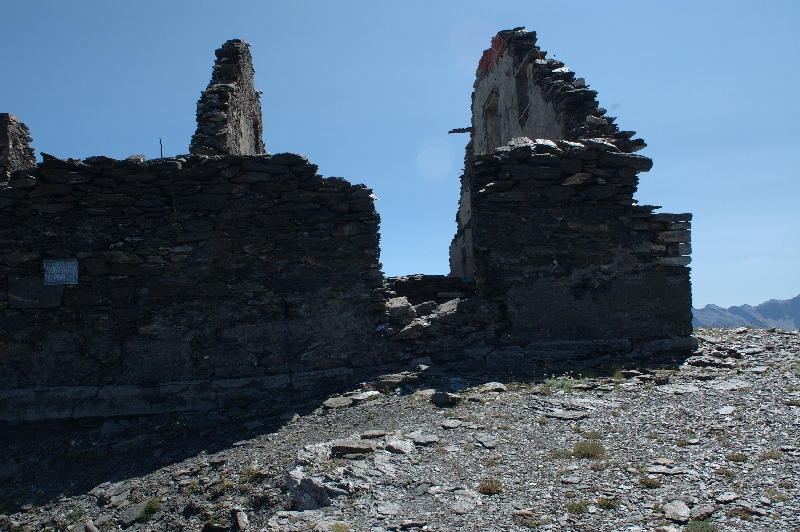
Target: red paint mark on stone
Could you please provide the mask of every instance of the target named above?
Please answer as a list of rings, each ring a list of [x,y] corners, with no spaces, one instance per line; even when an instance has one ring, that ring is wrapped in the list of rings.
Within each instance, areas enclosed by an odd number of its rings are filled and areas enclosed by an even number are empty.
[[[493,37],[491,41],[491,48],[484,51],[478,66],[478,70],[483,71],[487,71],[496,64],[503,49],[504,45],[504,41],[499,32],[498,34]]]

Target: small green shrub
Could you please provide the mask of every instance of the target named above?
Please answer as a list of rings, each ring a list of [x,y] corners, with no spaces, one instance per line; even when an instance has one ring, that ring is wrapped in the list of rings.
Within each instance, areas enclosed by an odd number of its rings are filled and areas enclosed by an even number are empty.
[[[331,527],[331,532],[350,532],[351,529],[344,523],[338,522],[339,523],[334,523]]]
[[[569,513],[577,515],[584,514],[588,511],[588,506],[591,504],[587,501],[581,500],[579,501],[571,501],[566,504],[566,509]]]
[[[687,527],[685,532],[718,532],[718,528],[712,523],[708,521],[704,520],[697,520],[695,521],[691,521]]]
[[[74,523],[81,519],[84,515],[84,511],[82,507],[77,507],[71,511],[68,515],[67,517],[70,521]]]
[[[573,453],[575,457],[589,459],[599,459],[605,457],[606,453],[605,447],[599,442],[592,440],[588,440],[586,441],[581,441],[576,443],[573,448]]]
[[[759,456],[759,461],[764,461],[770,459],[776,460],[780,459],[781,456],[779,452],[773,449],[772,449],[767,452]]]
[[[251,465],[245,468],[240,475],[241,479],[245,482],[250,483],[259,483],[268,477],[260,468]]]
[[[581,436],[586,439],[593,440],[599,440],[603,438],[603,434],[597,431],[592,431],[581,434],[583,435]]]
[[[572,458],[573,452],[567,449],[555,449],[550,454],[550,459],[565,459]]]
[[[776,501],[782,502],[786,502],[789,498],[786,494],[778,491],[771,488],[765,489],[765,495],[769,498]]]
[[[574,379],[570,378],[563,377],[561,378],[546,379],[543,386],[547,386],[552,389],[562,389],[566,393],[571,393],[573,385],[577,383]]]
[[[606,469],[607,465],[605,462],[595,461],[596,462],[592,462],[589,468],[594,471],[601,471],[605,469]]]
[[[485,466],[490,467],[490,466],[494,466],[500,464],[503,460],[502,456],[498,455],[485,460]]]
[[[660,482],[658,479],[643,475],[639,478],[639,483],[643,488],[650,489],[654,489],[660,487]]]
[[[746,510],[742,508],[732,508],[724,512],[726,516],[731,518],[736,517],[744,521],[750,521],[751,517],[750,513]]]
[[[499,479],[493,478],[488,478],[483,480],[479,483],[478,490],[481,493],[485,495],[495,495],[503,492],[503,488],[502,483]]]
[[[150,517],[160,510],[161,506],[161,499],[156,497],[149,499],[149,500],[146,506],[136,520],[138,522],[143,522],[147,521]]]
[[[720,468],[715,472],[719,475],[724,476],[731,479],[736,477],[736,473],[728,469],[724,468]]]
[[[725,454],[725,459],[729,461],[736,462],[746,462],[748,458],[748,456],[742,453],[730,453],[726,455]]]
[[[620,507],[620,503],[616,499],[610,498],[601,497],[597,501],[596,505],[600,508],[605,509],[611,509],[615,510]]]
[[[235,487],[234,483],[228,480],[224,479],[219,483],[213,486],[211,496],[214,498],[220,497],[227,492],[233,490]]]

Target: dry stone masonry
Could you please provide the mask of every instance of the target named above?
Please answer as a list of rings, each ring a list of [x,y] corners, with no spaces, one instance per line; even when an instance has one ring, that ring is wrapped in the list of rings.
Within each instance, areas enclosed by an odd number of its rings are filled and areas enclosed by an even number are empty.
[[[346,367],[372,367],[379,363],[370,347],[357,341],[374,328],[372,293],[383,285],[378,256],[378,219],[368,188],[337,178],[322,179],[304,157],[292,154],[254,156],[184,157],[143,162],[98,157],[65,161],[48,156],[36,169],[15,173],[0,197],[6,204],[0,215],[3,253],[0,257],[4,285],[0,334],[3,352],[1,401],[3,418],[39,418],[152,412],[265,399],[272,401],[311,393],[331,378],[339,385],[357,380]],[[47,260],[77,260],[77,284],[45,285]]]
[[[6,113],[0,113],[0,184],[7,182],[11,172],[21,169],[34,167],[36,163],[34,151],[28,144],[32,141],[29,129],[13,115]]]
[[[519,28],[498,33],[480,61],[473,93],[473,115],[457,217],[458,231],[450,250],[451,275],[475,277],[479,294],[499,302],[510,325],[498,341],[523,346],[530,351],[561,349],[595,352],[693,348],[689,263],[691,214],[654,214],[655,206],[640,206],[633,198],[638,182],[638,173],[651,169],[652,160],[632,153],[646,145],[630,131],[620,131],[595,100],[596,91],[589,90],[585,82],[537,47],[535,33]]]
[[[215,52],[217,58],[209,85],[198,102],[197,115],[198,128],[191,142],[190,153],[198,155],[256,155],[264,153],[262,116],[259,91],[254,88],[254,72],[249,46],[246,42],[237,39],[228,41]]]
[[[198,103],[197,128],[188,155],[156,160],[96,158],[63,160],[43,153],[43,162],[34,165],[27,128],[10,115],[4,116],[1,168],[10,175],[0,191],[0,420],[14,422],[54,418],[133,415],[250,406],[265,409],[346,388],[377,375],[427,364],[456,364],[463,368],[520,374],[576,359],[685,353],[693,348],[689,270],[689,215],[657,214],[633,201],[640,171],[650,170],[651,160],[631,153],[645,145],[630,132],[620,132],[594,99],[595,93],[535,45],[535,34],[518,29],[498,33],[480,61],[473,96],[473,116],[458,214],[458,232],[450,249],[450,276],[414,275],[385,279],[381,271],[377,212],[370,188],[335,177],[324,178],[304,156],[288,153],[271,155],[264,152],[260,104],[248,43],[232,39],[219,48],[211,81]]]

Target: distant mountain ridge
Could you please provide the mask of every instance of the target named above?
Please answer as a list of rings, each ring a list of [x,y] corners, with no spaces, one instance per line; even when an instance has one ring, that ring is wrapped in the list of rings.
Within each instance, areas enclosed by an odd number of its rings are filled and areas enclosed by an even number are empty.
[[[710,303],[701,309],[692,308],[693,318],[692,322],[694,327],[711,326],[749,326],[763,328],[774,327],[789,330],[800,329],[800,294],[792,299],[784,300],[769,300],[754,307],[749,305],[733,306],[726,309]]]

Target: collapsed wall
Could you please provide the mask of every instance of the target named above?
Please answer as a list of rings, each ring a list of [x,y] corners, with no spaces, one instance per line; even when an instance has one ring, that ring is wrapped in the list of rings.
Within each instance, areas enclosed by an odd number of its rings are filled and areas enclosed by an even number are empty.
[[[502,303],[509,325],[499,342],[520,345],[531,351],[554,348],[590,353],[690,349],[696,342],[691,336],[691,289],[689,277],[690,214],[653,214],[654,206],[639,206],[634,199],[639,172],[651,169],[652,160],[632,153],[645,146],[641,139],[631,140],[635,132],[619,131],[583,81],[536,46],[535,33],[519,28],[498,33],[480,61],[472,99],[472,122],[457,216],[458,231],[450,247],[451,275],[475,277],[479,294]]]

